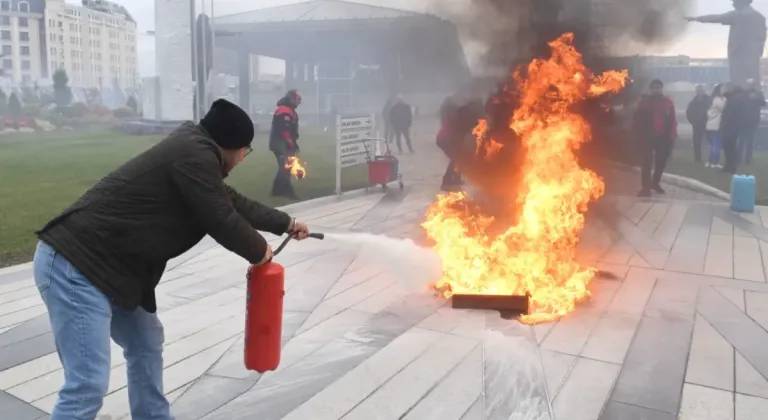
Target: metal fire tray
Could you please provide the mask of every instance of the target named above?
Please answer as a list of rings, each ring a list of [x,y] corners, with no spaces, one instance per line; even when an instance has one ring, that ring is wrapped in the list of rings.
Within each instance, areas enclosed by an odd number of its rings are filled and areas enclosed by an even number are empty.
[[[524,315],[529,313],[529,296],[525,295],[493,295],[471,294],[454,294],[452,297],[452,308],[457,309],[479,309],[500,311],[506,315]]]

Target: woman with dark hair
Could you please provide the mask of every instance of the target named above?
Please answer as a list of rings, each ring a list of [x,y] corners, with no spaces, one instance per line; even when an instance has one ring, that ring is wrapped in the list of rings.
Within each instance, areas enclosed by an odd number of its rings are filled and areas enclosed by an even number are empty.
[[[719,162],[723,144],[722,137],[720,130],[721,117],[726,101],[723,95],[723,85],[719,84],[714,87],[711,98],[711,103],[707,112],[706,133],[707,138],[710,144],[710,151],[708,160],[705,165],[707,168],[722,168]]]

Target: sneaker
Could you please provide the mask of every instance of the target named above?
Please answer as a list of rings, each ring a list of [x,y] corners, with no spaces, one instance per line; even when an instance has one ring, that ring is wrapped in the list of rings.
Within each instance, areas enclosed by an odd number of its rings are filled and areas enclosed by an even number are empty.
[[[712,168],[713,165],[711,163],[707,162],[705,164],[705,168]]]
[[[723,165],[719,164],[716,164],[711,167],[718,169],[723,169]]]
[[[651,193],[649,189],[643,189],[638,193],[638,197],[650,197],[651,195]]]
[[[658,184],[654,186],[653,185],[652,190],[659,194],[664,194],[666,193],[664,189],[659,185]]]

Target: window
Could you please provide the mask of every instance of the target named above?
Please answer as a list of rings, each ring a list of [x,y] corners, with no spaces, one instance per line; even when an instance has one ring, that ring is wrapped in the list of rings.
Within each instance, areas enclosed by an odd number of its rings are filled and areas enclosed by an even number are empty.
[[[10,11],[11,9],[10,1],[0,1],[0,11]]]
[[[23,56],[29,56],[30,54],[30,47],[28,46],[21,46],[20,50],[20,54]]]
[[[23,1],[18,3],[18,11],[22,13],[28,13],[29,11],[29,3],[25,1]]]
[[[31,69],[31,65],[30,61],[26,60],[22,61],[22,70],[29,70]]]
[[[22,17],[21,16],[18,20],[18,26],[21,27],[28,27],[28,18]]]
[[[4,15],[0,16],[0,25],[10,25],[10,17],[7,15]]]
[[[3,68],[9,70],[13,68],[13,63],[11,59],[4,59],[3,62]]]
[[[5,40],[11,40],[11,32],[7,30],[2,30],[4,31],[0,31],[0,39]]]
[[[21,32],[19,33],[20,37],[20,41],[29,41],[29,33],[27,32]]]
[[[3,45],[2,48],[2,55],[11,55],[12,53],[12,47],[9,45]]]

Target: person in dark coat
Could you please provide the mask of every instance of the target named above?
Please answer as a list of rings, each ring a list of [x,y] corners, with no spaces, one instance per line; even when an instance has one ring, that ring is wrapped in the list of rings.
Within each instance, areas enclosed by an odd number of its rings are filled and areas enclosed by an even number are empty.
[[[723,149],[725,156],[725,165],[722,171],[731,174],[735,174],[739,163],[738,150],[738,139],[744,133],[747,111],[747,97],[743,88],[737,84],[733,83],[729,83],[724,91],[725,100],[726,99],[720,122],[720,130],[723,141]]]
[[[283,197],[295,200],[299,200],[292,187],[290,170],[287,166],[288,158],[296,155],[299,151],[299,119],[296,109],[302,102],[302,98],[298,90],[290,90],[277,103],[277,107],[273,115],[269,144],[270,151],[275,155],[277,163],[277,171],[273,183],[271,194],[276,197]]]
[[[389,97],[386,102],[382,110],[382,118],[384,126],[384,137],[386,142],[389,143],[394,139],[394,131],[391,124],[390,115],[392,108],[396,102],[396,97]]]
[[[242,109],[224,100],[217,100],[199,124],[185,122],[165,139],[105,177],[68,208],[37,232],[39,239],[33,262],[34,280],[47,309],[58,354],[63,366],[65,380],[51,415],[52,420],[94,420],[110,384],[110,337],[123,348],[126,361],[129,398],[132,418],[167,420],[173,419],[163,388],[163,326],[158,318],[155,291],[169,260],[185,253],[207,235],[252,264],[263,264],[271,259],[273,251],[257,229],[279,235],[288,233],[299,239],[307,238],[308,228],[285,213],[250,200],[225,184],[224,179],[248,154],[254,133],[253,122]]]
[[[441,125],[436,138],[436,143],[449,159],[442,181],[441,189],[444,191],[455,191],[463,182],[455,161],[457,149],[457,141],[455,138],[455,132],[457,128],[459,108],[452,97],[447,97],[441,105],[440,110],[440,115]]]
[[[706,130],[706,125],[708,118],[708,111],[712,101],[711,97],[707,94],[703,85],[697,85],[694,97],[689,104],[686,111],[686,115],[688,122],[692,125],[693,131],[693,145],[695,162],[700,163],[702,159],[701,149]]]
[[[748,88],[745,94],[745,121],[743,129],[738,142],[738,157],[739,161],[747,164],[751,163],[754,146],[754,141],[761,118],[761,109],[766,106],[766,100],[758,82],[754,80],[750,79],[747,84]]]
[[[402,137],[405,137],[406,143],[408,148],[411,153],[414,153],[410,135],[410,131],[413,120],[412,110],[410,106],[401,99],[399,97],[396,102],[392,107],[390,111],[390,123],[394,132],[396,143],[399,153],[402,153]]]
[[[633,122],[634,129],[639,136],[639,148],[642,156],[641,173],[641,186],[640,197],[649,197],[652,190],[660,194],[664,194],[665,190],[661,186],[661,178],[673,148],[674,142],[677,137],[677,128],[676,113],[674,103],[663,94],[663,84],[662,80],[655,79],[650,84],[650,95],[645,97],[638,103]],[[653,175],[650,174],[653,167]]]

